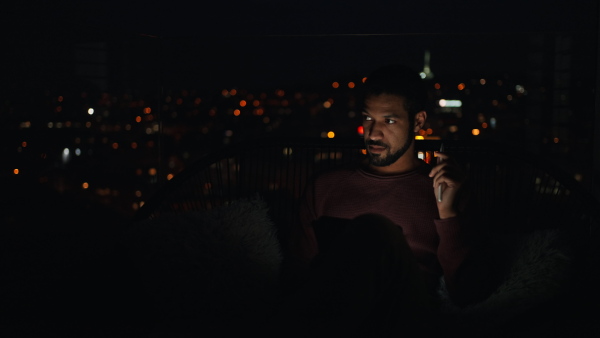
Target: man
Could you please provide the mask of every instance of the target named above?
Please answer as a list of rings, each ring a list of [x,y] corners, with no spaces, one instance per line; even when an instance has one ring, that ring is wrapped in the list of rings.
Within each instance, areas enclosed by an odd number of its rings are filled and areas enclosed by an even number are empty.
[[[302,206],[301,225],[292,241],[292,265],[296,282],[289,296],[284,299],[283,312],[303,322],[305,335],[324,333],[340,336],[381,336],[405,333],[409,327],[425,334],[417,323],[427,324],[436,310],[436,291],[442,276],[453,299],[460,304],[464,294],[456,283],[463,264],[470,253],[465,226],[456,207],[457,197],[463,182],[462,171],[446,153],[435,153],[444,161],[432,167],[417,157],[414,148],[414,134],[424,127],[427,117],[425,107],[427,94],[419,74],[408,67],[393,65],[378,69],[369,76],[364,84],[363,113],[364,142],[368,153],[367,162],[358,167],[347,167],[320,174],[306,190]],[[441,202],[435,196],[439,185],[442,191]]]

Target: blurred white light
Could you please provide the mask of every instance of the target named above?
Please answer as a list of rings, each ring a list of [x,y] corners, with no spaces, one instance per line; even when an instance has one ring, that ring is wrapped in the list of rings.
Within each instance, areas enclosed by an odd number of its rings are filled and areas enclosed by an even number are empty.
[[[452,100],[440,99],[438,103],[439,103],[440,107],[461,107],[462,105],[462,101],[460,100]]]
[[[67,163],[70,159],[70,152],[68,148],[64,148],[62,152],[62,161],[63,163]]]
[[[524,93],[525,90],[523,86],[519,85],[516,85],[515,90],[519,93]]]
[[[89,108],[88,110],[88,114],[91,115],[95,114],[94,113],[94,109],[93,108]]]

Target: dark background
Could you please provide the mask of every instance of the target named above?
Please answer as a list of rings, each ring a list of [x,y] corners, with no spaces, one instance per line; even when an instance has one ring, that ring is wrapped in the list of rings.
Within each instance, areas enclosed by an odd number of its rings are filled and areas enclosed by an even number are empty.
[[[593,0],[559,1],[293,1],[225,1],[218,3],[171,1],[71,1],[51,2],[38,0],[3,4],[0,11],[1,43],[0,79],[1,209],[2,214],[0,295],[3,311],[0,326],[13,328],[11,336],[29,336],[55,332],[79,333],[95,328],[99,336],[109,335],[132,319],[127,308],[111,305],[130,282],[110,265],[119,260],[113,249],[132,216],[129,199],[124,204],[104,192],[129,189],[143,191],[143,199],[151,195],[164,181],[133,182],[122,177],[139,167],[166,167],[167,154],[152,150],[146,157],[116,157],[99,152],[86,163],[74,163],[71,171],[61,165],[58,154],[77,137],[95,136],[78,130],[47,130],[46,123],[65,117],[54,111],[57,96],[76,97],[83,91],[91,94],[87,100],[65,101],[63,114],[74,120],[83,106],[101,101],[102,93],[139,100],[152,107],[160,107],[165,96],[191,88],[207,93],[206,102],[226,87],[271,92],[278,88],[327,94],[332,81],[357,80],[379,65],[398,61],[422,70],[425,50],[431,53],[431,69],[439,83],[464,83],[484,77],[528,86],[530,96],[509,117],[512,124],[494,136],[504,142],[514,143],[550,159],[571,174],[582,174],[584,187],[600,197],[600,155],[598,105],[598,2]],[[231,126],[226,119],[213,136],[172,144],[173,153],[211,151],[223,145],[222,129],[229,128],[243,135],[244,126]],[[103,123],[112,125],[131,120],[141,108],[122,108],[118,100]],[[99,189],[84,195],[79,192],[79,175],[95,175]],[[126,142],[145,139],[142,127],[137,135],[120,132],[98,134]],[[325,127],[291,123],[283,132],[305,131],[314,137]],[[192,122],[184,119],[171,121],[162,115],[162,123],[175,129]],[[165,132],[150,140],[168,147],[170,141]],[[568,143],[555,145],[550,141],[554,134],[562,134]],[[18,152],[24,139],[31,144],[22,152]],[[22,167],[23,174],[13,175],[13,167]],[[22,128],[23,121],[32,121],[33,128]],[[39,153],[48,154],[48,160],[41,161]],[[27,157],[27,149],[34,149],[32,158]],[[567,104],[560,101],[561,95],[568,97]],[[102,326],[106,321],[120,325]],[[69,310],[58,311],[59,305]]]
[[[1,112],[9,127],[28,117],[47,118],[48,96],[81,91],[118,95],[124,93],[158,108],[166,93],[192,89],[215,93],[226,87],[271,92],[277,88],[321,90],[333,81],[356,81],[381,64],[400,62],[422,70],[425,50],[431,52],[430,65],[436,82],[453,84],[463,82],[470,84],[480,78],[503,79],[510,85],[526,84],[529,92],[528,102],[521,105],[525,113],[516,113],[507,124],[520,124],[517,129],[506,128],[496,136],[504,142],[521,144],[523,148],[551,158],[572,174],[583,173],[584,184],[598,196],[599,186],[593,184],[600,169],[598,138],[593,137],[598,130],[598,3],[591,0],[563,1],[422,1],[418,2],[390,1],[231,1],[219,3],[116,1],[85,1],[9,3],[2,12],[2,32],[5,40],[0,71],[3,76],[0,92],[4,98]],[[110,119],[127,118],[128,112],[113,112]],[[562,145],[550,146],[552,138],[560,134]],[[481,93],[480,100],[489,99]]]

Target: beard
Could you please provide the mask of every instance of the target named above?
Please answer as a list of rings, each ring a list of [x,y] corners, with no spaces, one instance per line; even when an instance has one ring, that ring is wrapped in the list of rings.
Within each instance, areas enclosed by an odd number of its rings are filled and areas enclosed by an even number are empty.
[[[370,164],[375,166],[380,167],[388,166],[394,163],[404,155],[408,150],[414,141],[414,132],[410,129],[404,144],[400,149],[393,153],[390,152],[390,146],[380,141],[365,140],[365,143],[368,150],[368,146],[371,145],[381,146],[386,148],[385,154],[374,154],[368,153],[370,162]]]

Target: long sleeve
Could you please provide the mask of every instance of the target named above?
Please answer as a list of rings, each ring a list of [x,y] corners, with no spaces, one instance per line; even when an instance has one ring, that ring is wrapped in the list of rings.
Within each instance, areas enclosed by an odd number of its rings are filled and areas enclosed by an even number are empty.
[[[471,250],[464,226],[459,216],[446,219],[439,219],[435,220],[436,229],[439,235],[439,243],[437,251],[438,260],[442,269],[444,280],[451,298],[456,302],[460,303],[459,299],[461,294],[458,290],[459,276],[462,267],[471,252]]]
[[[301,212],[298,223],[294,228],[294,240],[291,245],[292,257],[297,268],[308,268],[312,259],[318,254],[327,241],[328,234],[335,233],[336,222],[318,222],[323,219],[350,220],[365,214],[377,214],[387,218],[400,228],[417,262],[431,292],[434,293],[442,275],[456,299],[467,293],[469,286],[463,287],[463,273],[467,271],[465,262],[470,260],[472,250],[467,234],[469,229],[461,217],[456,217],[440,220],[431,179],[428,175],[430,168],[425,165],[414,171],[392,176],[378,176],[364,170],[354,168],[327,173],[319,176],[307,189],[302,200]]]
[[[499,284],[501,280],[501,273],[490,254],[489,250],[485,250],[478,231],[473,228],[477,224],[472,224],[462,217],[456,217],[443,220],[436,220],[436,226],[440,239],[438,250],[438,259],[442,268],[447,291],[453,303],[460,307],[480,301],[488,297]]]

